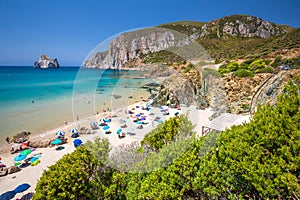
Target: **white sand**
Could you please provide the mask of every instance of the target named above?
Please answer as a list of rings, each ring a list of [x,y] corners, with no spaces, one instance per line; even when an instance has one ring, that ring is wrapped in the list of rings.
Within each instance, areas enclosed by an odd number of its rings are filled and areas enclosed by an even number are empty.
[[[113,115],[115,114],[119,117],[112,118],[112,122],[109,123],[111,134],[104,134],[103,128],[101,127],[97,129],[97,133],[89,135],[81,135],[80,139],[85,143],[88,140],[93,140],[97,137],[104,137],[108,138],[112,146],[117,146],[123,144],[129,144],[134,141],[141,141],[146,134],[157,126],[158,122],[152,122],[155,117],[158,116],[164,121],[169,118],[174,116],[175,112],[185,113],[188,112],[190,120],[196,125],[195,131],[196,131],[198,135],[201,134],[201,128],[203,125],[208,126],[210,122],[209,118],[213,113],[210,109],[204,110],[198,110],[193,106],[189,107],[184,107],[180,110],[174,109],[169,109],[170,115],[165,116],[160,110],[159,108],[155,108],[151,111],[142,110],[139,108],[135,110],[135,114],[142,112],[147,118],[149,124],[145,125],[143,129],[137,129],[138,124],[135,124],[129,114],[125,114],[125,109],[119,109],[111,113],[102,113],[95,116],[91,116],[85,119],[79,121],[80,126],[90,127],[89,123],[93,121],[99,122],[99,119],[108,115]],[[29,166],[23,169],[19,172],[2,177],[0,177],[0,195],[8,190],[12,190],[20,184],[24,183],[28,183],[32,186],[28,190],[23,193],[24,195],[28,192],[34,192],[39,177],[41,177],[43,170],[46,170],[48,166],[52,165],[62,157],[62,156],[75,150],[73,143],[73,139],[69,137],[71,136],[70,130],[77,127],[79,125],[74,122],[73,123],[48,131],[40,136],[35,137],[48,138],[56,138],[55,133],[60,130],[65,131],[68,139],[68,143],[63,145],[65,149],[56,152],[55,147],[50,148],[39,148],[32,152],[32,154],[37,153],[42,153],[41,162],[36,166]],[[125,138],[119,139],[116,133],[120,126],[120,120],[125,120],[128,127],[123,129],[125,133],[129,132],[135,135],[128,135],[127,133]],[[13,158],[18,154],[12,154],[9,153],[1,155],[3,163],[9,166],[14,164]],[[134,107],[137,105],[141,106],[146,102],[140,102],[128,107]],[[20,198],[23,194],[17,194],[15,198]],[[155,115],[149,115],[152,111]]]

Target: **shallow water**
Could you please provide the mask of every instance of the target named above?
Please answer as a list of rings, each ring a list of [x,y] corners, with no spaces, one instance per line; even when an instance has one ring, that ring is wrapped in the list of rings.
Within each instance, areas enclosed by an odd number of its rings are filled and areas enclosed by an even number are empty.
[[[128,97],[132,95],[138,97],[147,95],[147,92],[136,88],[151,80],[135,78],[143,76],[143,72],[137,71],[120,71],[92,69],[84,69],[77,67],[64,67],[57,69],[34,69],[31,67],[0,67],[0,138],[2,139],[7,136],[10,136],[24,130],[37,134],[58,126],[63,125],[65,119],[72,122],[76,117],[80,118],[100,112],[108,107],[112,109],[125,106],[130,103]],[[121,95],[121,99],[114,99],[113,94]]]

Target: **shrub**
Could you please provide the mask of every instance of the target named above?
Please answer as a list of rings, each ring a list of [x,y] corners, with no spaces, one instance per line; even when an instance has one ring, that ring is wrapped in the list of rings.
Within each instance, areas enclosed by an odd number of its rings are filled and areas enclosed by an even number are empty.
[[[230,72],[237,71],[239,68],[239,64],[236,62],[232,62],[228,64],[227,67],[230,71]]]
[[[265,68],[266,66],[266,62],[264,60],[258,59],[259,60],[254,60],[249,66],[249,70],[254,71],[258,69]]]
[[[236,71],[232,74],[238,77],[254,77],[254,73],[248,70],[244,69],[240,69]]]
[[[190,64],[184,69],[184,73],[190,72],[189,71],[193,68],[195,67],[191,64]]]
[[[222,75],[226,74],[230,72],[230,70],[228,69],[226,64],[224,64],[220,66],[218,70]]]

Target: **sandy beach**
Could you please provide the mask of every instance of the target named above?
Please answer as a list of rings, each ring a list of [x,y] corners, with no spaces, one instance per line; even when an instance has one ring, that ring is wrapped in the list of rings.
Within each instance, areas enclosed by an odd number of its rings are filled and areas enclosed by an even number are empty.
[[[119,109],[84,118],[77,122],[68,123],[68,124],[43,133],[43,134],[31,136],[29,140],[38,140],[53,139],[57,138],[56,132],[63,131],[67,134],[64,136],[68,139],[67,143],[62,145],[64,149],[57,151],[56,147],[38,148],[30,154],[41,154],[41,161],[38,165],[25,167],[19,172],[0,177],[0,194],[1,194],[7,191],[15,189],[19,184],[28,183],[32,186],[27,191],[22,194],[17,194],[16,199],[29,192],[33,192],[40,177],[43,171],[60,159],[65,154],[73,152],[75,148],[73,144],[74,139],[71,136],[70,130],[74,128],[83,127],[90,128],[90,122],[100,122],[100,119],[111,117],[111,122],[108,123],[110,134],[105,134],[105,130],[100,126],[96,129],[94,134],[80,135],[79,139],[81,139],[84,143],[89,140],[93,141],[97,137],[108,138],[113,148],[123,144],[129,144],[136,141],[141,141],[145,135],[159,124],[171,117],[174,117],[176,112],[180,114],[184,114],[188,113],[189,118],[193,124],[196,124],[195,130],[199,136],[200,135],[202,126],[209,126],[210,122],[209,118],[213,113],[212,109],[201,110],[197,110],[195,106],[191,106],[187,107],[183,105],[180,110],[173,108],[168,108],[169,115],[164,115],[161,108],[153,107],[149,110],[141,110],[147,106],[147,102],[142,101]],[[14,157],[18,154],[10,154],[9,150],[12,144],[8,144],[3,148],[1,150],[1,154],[2,162],[8,166],[14,165]],[[137,113],[142,113],[146,120],[143,129],[137,129],[139,125],[134,122]],[[125,124],[126,123],[127,127],[122,129],[126,137],[121,139],[118,136],[117,132],[120,127]],[[134,114],[129,114],[128,110],[134,111]],[[157,116],[161,120],[154,121]]]

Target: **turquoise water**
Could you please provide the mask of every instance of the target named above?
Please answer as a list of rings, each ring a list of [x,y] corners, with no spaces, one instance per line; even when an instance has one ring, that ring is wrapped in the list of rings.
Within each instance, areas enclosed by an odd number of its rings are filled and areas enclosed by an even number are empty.
[[[0,138],[11,135],[23,130],[27,130],[37,133],[59,125],[66,119],[71,120],[76,116],[82,117],[93,114],[96,112],[101,112],[104,107],[118,107],[117,100],[112,99],[112,94],[117,94],[122,96],[123,102],[128,100],[127,96],[129,96],[142,84],[147,80],[137,78],[144,74],[138,71],[120,71],[112,70],[84,69],[77,67],[64,67],[57,69],[35,69],[31,67],[0,67]]]

